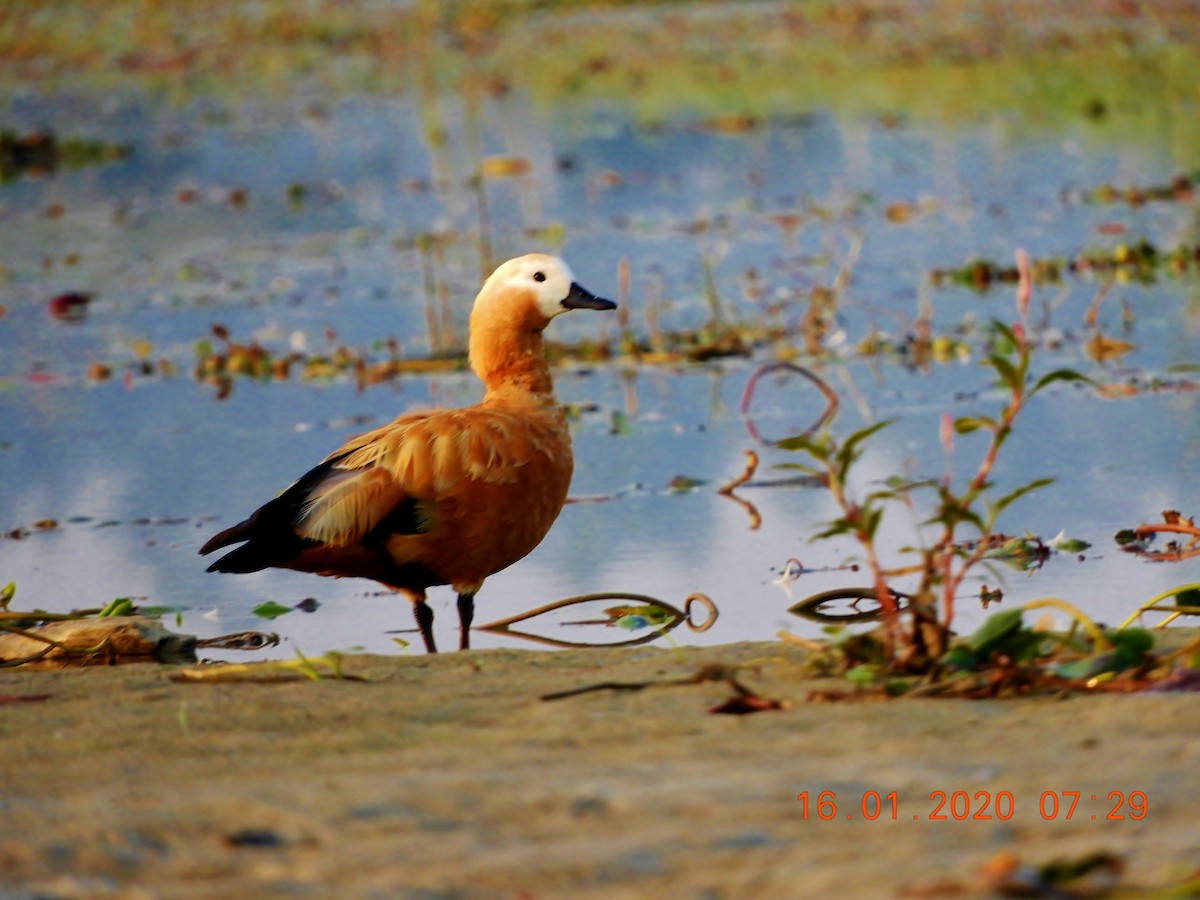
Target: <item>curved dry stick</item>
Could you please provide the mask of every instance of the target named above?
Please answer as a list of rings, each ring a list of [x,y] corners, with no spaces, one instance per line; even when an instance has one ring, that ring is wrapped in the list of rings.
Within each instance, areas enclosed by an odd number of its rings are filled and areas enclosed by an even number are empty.
[[[757,530],[761,525],[761,517],[755,505],[744,499],[735,495],[734,490],[738,487],[748,482],[756,472],[759,461],[758,454],[753,450],[745,450],[746,465],[742,473],[728,483],[717,489],[717,493],[739,504],[746,512],[750,520],[749,530]]]
[[[685,622],[690,630],[697,634],[709,630],[716,621],[719,614],[716,605],[707,595],[698,592],[690,595],[685,599],[684,606]],[[698,625],[692,621],[692,609],[694,604],[703,605],[709,617]]]
[[[1200,529],[1193,524],[1167,523],[1141,524],[1134,529],[1136,537],[1140,539],[1154,534],[1166,532],[1183,534],[1189,536],[1193,539],[1188,542],[1189,546],[1200,540]]]
[[[1200,556],[1200,547],[1196,547],[1200,539],[1200,530],[1195,525],[1192,519],[1185,519],[1176,512],[1169,517],[1165,511],[1163,516],[1168,517],[1168,521],[1156,524],[1140,524],[1134,529],[1135,539],[1142,540],[1156,536],[1161,533],[1173,533],[1187,536],[1191,539],[1181,545],[1176,542],[1171,542],[1176,545],[1170,549],[1158,550],[1147,549],[1131,551],[1148,562],[1174,562],[1193,557]]]
[[[1128,627],[1146,612],[1155,611],[1173,613],[1163,621],[1153,627],[1160,628],[1182,615],[1200,614],[1200,610],[1184,605],[1177,605],[1173,607],[1160,607],[1156,604],[1169,597],[1176,597],[1180,594],[1189,591],[1200,590],[1200,583],[1180,585],[1158,594],[1141,604],[1138,608],[1116,627],[1117,632]]]
[[[685,601],[685,611],[681,610],[666,602],[647,595],[631,593],[598,592],[574,596],[540,606],[522,613],[479,626],[475,626],[477,630],[508,634],[554,647],[629,647],[644,644],[657,639],[683,622],[688,622],[691,630],[698,632],[707,631],[717,619],[716,605],[704,594],[691,594]],[[660,608],[673,617],[668,625],[657,626],[649,634],[619,642],[607,643],[593,643],[564,640],[546,636],[511,630],[509,626],[541,615],[551,611],[580,603],[598,600],[628,600]],[[699,625],[691,624],[691,606],[695,603],[703,604],[710,613],[709,619]]]
[[[759,458],[757,452],[751,449],[745,451],[746,460],[746,464],[743,472],[729,482],[718,489],[716,493],[727,496],[732,495],[733,491],[750,480],[756,472],[759,462]]]
[[[746,429],[752,438],[763,446],[774,447],[777,441],[764,439],[759,433],[749,412],[757,382],[764,375],[779,371],[789,371],[798,373],[809,379],[821,392],[826,399],[827,404],[824,410],[814,423],[801,433],[808,434],[820,428],[835,416],[839,407],[837,395],[827,383],[809,369],[790,362],[779,362],[762,366],[752,374],[748,380],[741,399],[740,411],[745,418]]]

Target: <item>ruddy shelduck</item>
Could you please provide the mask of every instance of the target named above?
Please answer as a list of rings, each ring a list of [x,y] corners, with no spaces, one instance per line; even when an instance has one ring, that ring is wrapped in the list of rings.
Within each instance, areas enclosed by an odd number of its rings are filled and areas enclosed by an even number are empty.
[[[611,310],[617,305],[581,288],[562,259],[534,253],[503,263],[485,282],[474,303],[469,322],[469,362],[486,391],[475,407],[411,412],[382,427],[352,439],[244,521],[213,536],[200,550],[201,555],[240,542],[240,546],[210,565],[208,571],[242,573],[277,567],[331,576],[366,576],[409,597],[427,651],[436,653],[426,589],[449,583],[457,593],[461,648],[468,648],[475,596],[487,577],[524,558],[542,541],[564,506],[574,468],[566,416],[555,398],[541,333],[555,316],[572,309]]]

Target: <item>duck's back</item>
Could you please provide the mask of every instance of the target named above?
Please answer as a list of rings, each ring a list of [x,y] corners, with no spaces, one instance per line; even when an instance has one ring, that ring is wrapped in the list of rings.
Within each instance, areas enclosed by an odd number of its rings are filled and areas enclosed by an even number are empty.
[[[299,541],[291,558],[268,563],[321,574],[366,576],[400,588],[451,584],[461,593],[474,593],[486,577],[514,563],[534,549],[550,529],[565,502],[573,470],[570,440],[564,415],[554,402],[529,402],[520,404],[486,403],[466,409],[409,414],[347,443],[290,490],[303,489],[305,496],[291,499],[292,527]]]

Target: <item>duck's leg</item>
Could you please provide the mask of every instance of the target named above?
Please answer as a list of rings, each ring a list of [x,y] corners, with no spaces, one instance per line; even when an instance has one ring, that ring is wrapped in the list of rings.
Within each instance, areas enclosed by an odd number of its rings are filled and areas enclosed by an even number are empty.
[[[438,653],[434,640],[432,626],[434,615],[432,610],[428,605],[424,596],[413,598],[413,611],[422,638],[428,653]]]
[[[469,630],[473,620],[474,610],[474,593],[458,594],[457,603],[460,622],[460,637],[459,650],[469,649]]]

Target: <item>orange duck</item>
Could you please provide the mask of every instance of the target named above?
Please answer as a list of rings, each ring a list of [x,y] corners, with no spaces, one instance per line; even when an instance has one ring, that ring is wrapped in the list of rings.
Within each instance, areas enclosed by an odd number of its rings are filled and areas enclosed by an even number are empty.
[[[565,262],[549,255],[531,254],[504,263],[483,283],[470,316],[469,362],[487,390],[477,406],[414,412],[347,442],[280,495],[236,525],[213,536],[200,550],[201,555],[237,543],[243,544],[209,566],[208,571],[243,573],[278,567],[331,576],[366,576],[410,597],[426,650],[436,653],[426,589],[449,583],[457,593],[461,648],[468,648],[475,595],[488,577],[528,555],[547,534],[565,502],[574,467],[566,418],[556,399],[544,352],[542,331],[556,315],[574,309],[610,310],[617,305],[578,286]]]

